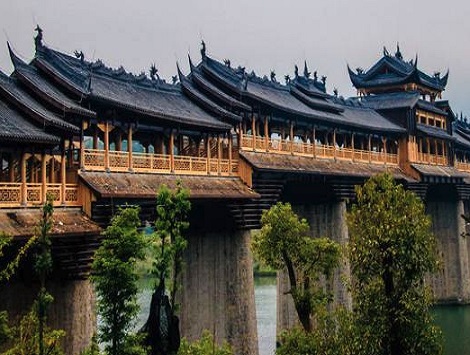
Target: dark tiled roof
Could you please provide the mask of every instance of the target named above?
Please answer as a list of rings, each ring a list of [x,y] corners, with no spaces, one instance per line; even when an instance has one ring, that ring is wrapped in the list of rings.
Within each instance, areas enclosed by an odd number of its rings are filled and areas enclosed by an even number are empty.
[[[54,223],[51,232],[51,236],[59,236],[63,238],[69,235],[96,235],[101,233],[101,229],[96,224],[86,217],[82,211],[78,208],[54,208]],[[41,216],[41,209],[25,209],[3,210],[0,210],[0,230],[13,237],[31,237],[35,232],[37,228],[37,222]]]
[[[178,175],[146,174],[120,173],[90,172],[80,172],[80,176],[86,184],[103,198],[145,198],[154,199],[160,186],[164,184],[171,188],[175,187],[176,181],[180,180],[184,186],[190,190],[190,199],[196,199],[214,198],[219,199],[234,199],[257,198],[260,196],[250,189],[237,177],[200,176]]]
[[[418,171],[421,174],[425,176],[447,177],[456,178],[463,178],[468,177],[468,174],[459,171],[453,167],[449,166],[426,165],[424,164],[412,164],[412,167]]]
[[[50,126],[64,130],[68,132],[79,133],[79,128],[63,119],[47,109],[34,99],[30,95],[20,88],[16,82],[16,79],[6,76],[4,73],[0,72],[0,92],[9,102],[33,118],[40,121],[44,126]]]
[[[26,142],[42,144],[55,145],[60,143],[60,137],[48,133],[32,124],[17,111],[7,106],[8,105],[0,100],[0,141],[5,142],[11,142],[24,143]]]
[[[11,59],[15,68],[15,74],[19,81],[31,89],[38,93],[54,106],[61,110],[67,111],[89,117],[95,117],[96,113],[81,107],[78,103],[67,96],[54,85],[43,78],[35,67],[27,64],[14,54],[9,46]]]
[[[424,124],[416,123],[416,127],[419,132],[423,133],[428,136],[440,139],[450,140],[454,140],[454,137],[449,134],[448,134],[446,130],[440,128],[427,125]]]
[[[417,83],[438,91],[444,91],[448,78],[448,73],[443,77],[432,77],[417,69],[417,60],[408,62],[404,60],[398,50],[397,53],[393,56],[386,52],[382,58],[367,71],[355,73],[348,67],[349,76],[353,84],[356,88],[368,88],[384,86],[399,85],[407,83]],[[387,69],[386,73],[383,72],[386,67]]]
[[[349,176],[362,177],[366,178],[386,171],[390,173],[397,179],[412,180],[407,176],[396,166],[388,166],[376,164],[369,164],[329,159],[318,159],[306,157],[283,154],[275,154],[255,152],[246,152],[244,151],[239,154],[248,161],[253,166],[258,170],[262,170],[282,172],[283,171],[292,173],[307,174],[329,175],[334,176]]]
[[[456,144],[461,146],[467,149],[470,149],[470,135],[465,134],[465,133],[458,130],[454,130],[453,132],[453,136]]]
[[[362,97],[359,99],[362,104],[367,107],[377,110],[383,110],[403,108],[412,108],[416,105],[419,100],[420,96],[419,92],[413,91],[407,92],[387,93],[376,95],[371,95]]]
[[[446,112],[438,107],[433,103],[423,100],[419,100],[417,106],[422,109],[428,111],[438,114],[442,115],[447,116],[447,112]]]
[[[105,67],[101,61],[92,63],[72,57],[42,46],[36,55],[36,60],[41,65],[45,65],[56,78],[61,78],[78,91],[83,92],[91,101],[95,100],[100,101],[148,116],[185,126],[218,130],[228,130],[230,126],[220,121],[200,108],[183,95],[180,86],[167,84],[163,81],[158,79],[153,80],[149,79],[143,74],[138,76],[128,73],[122,68],[115,70]]]

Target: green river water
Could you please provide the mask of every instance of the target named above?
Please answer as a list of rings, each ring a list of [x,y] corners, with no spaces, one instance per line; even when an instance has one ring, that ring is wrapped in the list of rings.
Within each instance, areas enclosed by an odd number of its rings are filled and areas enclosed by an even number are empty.
[[[272,277],[267,278],[255,278],[255,297],[258,326],[259,355],[270,355],[274,354],[275,346],[276,320],[276,279]],[[443,330],[445,341],[445,355],[470,355],[470,306],[440,306],[433,309],[436,322]],[[151,295],[151,283],[144,280],[141,283],[141,291],[139,297],[139,302],[141,305],[141,310],[137,326],[140,327],[144,322],[148,314]]]

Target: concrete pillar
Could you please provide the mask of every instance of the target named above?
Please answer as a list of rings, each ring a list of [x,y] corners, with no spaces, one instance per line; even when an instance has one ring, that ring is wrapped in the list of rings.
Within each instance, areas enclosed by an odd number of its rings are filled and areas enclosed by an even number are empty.
[[[47,290],[54,298],[54,302],[50,305],[47,324],[53,329],[63,329],[66,333],[62,345],[66,355],[74,355],[78,354],[90,344],[91,338],[96,331],[96,318],[94,310],[95,304],[95,298],[93,288],[91,282],[87,280],[48,280],[46,284]],[[29,280],[25,282],[15,281],[9,281],[6,286],[0,286],[0,301],[1,309],[8,310],[10,321],[17,322],[26,313],[30,310],[34,301],[37,297],[39,288],[39,284]]]
[[[435,275],[430,276],[430,281],[436,300],[441,303],[468,303],[470,300],[470,284],[468,238],[464,236],[465,230],[465,222],[461,216],[464,212],[464,208],[463,201],[439,201],[427,201],[427,213],[432,217],[432,230],[437,239],[439,252],[442,263],[442,269]]]
[[[197,340],[205,329],[209,330],[219,344],[226,339],[237,355],[258,355],[258,349],[255,306],[254,295],[254,284],[252,266],[252,256],[250,248],[250,231],[233,231],[226,230],[218,232],[193,232],[188,237],[188,247],[185,253],[185,268],[182,276],[180,324],[181,335],[191,340]]]
[[[322,204],[299,205],[292,207],[299,216],[307,220],[311,229],[309,234],[313,237],[328,237],[345,246],[349,240],[348,230],[346,222],[346,202],[342,201]],[[283,330],[291,328],[299,323],[291,295],[287,293],[290,288],[287,274],[283,272],[278,272],[277,299],[277,332],[278,334]],[[330,287],[334,297],[333,305],[343,305],[350,309],[352,306],[352,300],[351,295],[347,289],[347,283],[350,279],[350,266],[349,261],[344,254],[339,268],[335,272],[332,278],[332,282],[326,287]]]

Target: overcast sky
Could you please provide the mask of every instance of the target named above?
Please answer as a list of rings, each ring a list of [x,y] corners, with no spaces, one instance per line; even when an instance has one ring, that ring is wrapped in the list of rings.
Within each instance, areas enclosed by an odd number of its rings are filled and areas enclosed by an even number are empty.
[[[405,59],[410,60],[418,53],[420,69],[432,75],[436,71],[443,73],[450,68],[450,79],[443,98],[449,100],[455,112],[462,111],[470,116],[470,2],[466,0],[289,0],[167,0],[116,0],[112,1],[94,0],[0,0],[0,24],[4,45],[0,49],[0,69],[9,74],[12,70],[6,45],[8,39],[19,55],[28,61],[34,54],[33,31],[37,23],[43,28],[45,44],[70,54],[76,49],[84,51],[87,60],[102,59],[106,64],[115,67],[122,65],[129,71],[139,73],[155,62],[161,76],[168,80],[175,74],[177,60],[184,71],[188,71],[187,53],[191,55],[194,61],[200,61],[199,51],[201,38],[206,42],[208,55],[221,60],[229,57],[233,66],[242,65],[260,75],[268,75],[273,69],[281,81],[286,73],[292,76],[295,63],[302,69],[306,59],[310,69],[328,77],[327,86],[330,93],[336,87],[343,96],[355,95],[347,73],[347,62],[353,68],[359,67],[368,68],[381,56],[383,46],[394,52],[398,41]]]

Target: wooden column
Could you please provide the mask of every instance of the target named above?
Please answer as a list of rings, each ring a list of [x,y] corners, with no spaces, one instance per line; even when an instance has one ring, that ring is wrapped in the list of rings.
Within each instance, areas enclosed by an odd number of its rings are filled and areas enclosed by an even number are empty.
[[[95,129],[93,133],[93,149],[98,149],[98,127],[95,127]]]
[[[369,164],[371,161],[371,155],[372,151],[371,142],[371,136],[369,133],[368,138],[368,150],[369,160]]]
[[[41,182],[42,186],[41,193],[42,203],[45,203],[46,199],[47,191],[47,161],[45,152],[44,151],[41,155]]]
[[[312,131],[312,135],[313,155],[315,159],[316,157],[316,128],[317,127],[313,126]]]
[[[115,139],[115,150],[118,151],[122,151],[122,135],[120,131],[121,130],[117,131]]]
[[[86,122],[83,121],[81,126],[80,137],[80,161],[79,163],[80,169],[84,169],[85,158],[84,145],[84,127],[86,123]]]
[[[14,154],[10,153],[9,162],[9,182],[15,182],[15,170],[14,165],[15,159],[14,161],[13,155]]]
[[[383,158],[385,165],[387,162],[387,139],[386,137],[382,137],[383,149]]]
[[[228,137],[228,151],[229,169],[229,173],[231,176],[233,172],[232,165],[232,148],[233,142],[232,144],[233,137],[231,132],[229,132]]]
[[[27,154],[23,153],[21,157],[20,167],[21,181],[21,204],[26,206],[27,202],[27,187],[26,174]]]
[[[334,158],[336,159],[337,154],[336,139],[336,129],[334,129],[333,132],[333,146]]]
[[[290,139],[290,151],[292,155],[293,153],[294,136],[294,125],[292,121],[291,120],[290,125],[289,137]]]
[[[105,156],[104,161],[105,159],[105,170],[108,171],[109,169],[109,124],[107,120],[104,125],[104,142]]]
[[[127,144],[128,152],[128,167],[129,171],[132,171],[133,169],[133,134],[132,125],[129,125],[128,130]]]
[[[268,116],[266,116],[264,122],[264,132],[265,138],[264,140],[265,144],[265,148],[268,153],[269,149],[269,133],[268,120]]]
[[[66,163],[65,146],[63,150],[62,149],[61,160],[60,172],[61,178],[61,197],[62,195],[61,203],[65,205],[66,199]]]
[[[220,176],[221,173],[221,157],[222,159],[221,143],[220,134],[218,134],[217,137],[217,171]]]
[[[55,183],[55,158],[52,156],[50,163],[49,178],[49,182],[53,184]]]
[[[256,119],[254,113],[252,116],[252,147],[254,151],[256,147]]]
[[[174,162],[174,132],[175,131],[171,130],[169,139],[170,161],[170,170],[173,174],[175,165]]]
[[[239,125],[237,137],[237,141],[238,149],[240,150],[242,147],[242,142],[243,126],[242,128],[243,124],[241,122]]]
[[[351,134],[351,142],[352,158],[353,163],[355,160],[355,134],[353,131]]]
[[[209,175],[211,170],[210,167],[211,156],[210,143],[210,136],[211,135],[207,134],[206,139],[206,149],[207,167],[207,172]]]

